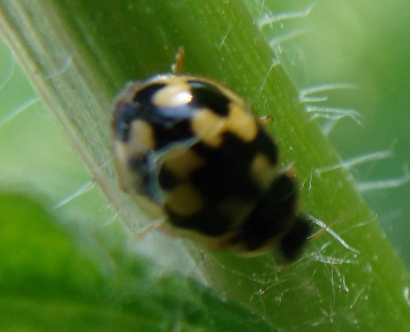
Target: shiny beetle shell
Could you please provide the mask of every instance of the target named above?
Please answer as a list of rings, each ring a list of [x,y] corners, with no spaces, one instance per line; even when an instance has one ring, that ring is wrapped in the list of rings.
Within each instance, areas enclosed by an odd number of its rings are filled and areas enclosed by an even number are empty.
[[[243,99],[222,84],[207,78],[185,75],[164,74],[155,76],[147,80],[129,83],[117,99],[112,121],[114,161],[121,189],[138,200],[146,200],[156,211],[165,215],[166,221],[160,228],[173,235],[190,237],[218,250],[233,249],[243,253],[258,254],[274,248],[289,262],[297,257],[311,232],[309,223],[303,215],[299,214],[297,205],[298,189],[294,180],[295,176],[290,168],[283,170],[279,169],[277,145],[251,113]]]

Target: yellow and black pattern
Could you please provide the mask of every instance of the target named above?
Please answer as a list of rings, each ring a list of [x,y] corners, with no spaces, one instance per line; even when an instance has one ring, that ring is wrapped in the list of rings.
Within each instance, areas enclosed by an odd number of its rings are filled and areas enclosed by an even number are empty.
[[[278,170],[278,153],[276,144],[249,111],[243,99],[223,85],[210,79],[193,76],[168,74],[156,76],[146,81],[130,83],[116,102],[112,125],[114,137],[114,158],[120,185],[127,193],[148,198],[163,210],[173,233],[198,239],[216,249],[227,249],[232,248],[245,253],[261,253],[275,245],[288,261],[296,258],[311,232],[309,224],[304,217],[298,214],[297,203],[297,191],[291,170],[284,171]]]

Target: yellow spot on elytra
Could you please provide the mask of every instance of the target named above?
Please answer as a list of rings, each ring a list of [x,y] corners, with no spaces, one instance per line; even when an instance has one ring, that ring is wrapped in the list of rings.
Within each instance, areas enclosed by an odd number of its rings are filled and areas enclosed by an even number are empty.
[[[136,120],[131,123],[130,133],[130,137],[127,143],[127,148],[129,156],[140,153],[144,153],[151,149],[154,149],[155,145],[155,142],[153,133],[153,129],[151,125],[145,121],[141,120]]]
[[[146,122],[142,120],[136,120],[131,123],[129,141],[123,142],[115,139],[113,147],[114,163],[117,173],[119,186],[122,190],[130,194],[135,194],[143,183],[140,175],[130,169],[129,163],[130,159],[141,159],[148,151],[153,149],[155,144],[154,140],[152,127]]]
[[[123,142],[115,140],[113,148],[114,160],[114,165],[117,172],[118,178],[118,184],[121,190],[128,192],[130,191],[130,187],[134,186],[134,180],[132,175],[129,171],[128,160],[127,146]]]
[[[185,183],[178,186],[170,192],[167,196],[165,204],[169,209],[182,216],[190,216],[202,210],[204,206],[204,202],[201,196],[193,186],[187,183]]]
[[[191,121],[191,129],[200,140],[206,144],[212,147],[217,148],[223,143],[223,139],[222,134],[225,132],[226,118],[223,118],[214,113],[210,110],[202,109],[197,111]]]
[[[189,149],[178,155],[164,161],[164,166],[167,170],[171,171],[174,175],[180,179],[188,178],[192,172],[199,168],[204,164],[204,160],[196,153]]]
[[[251,175],[261,188],[265,189],[270,186],[274,179],[277,175],[277,170],[268,158],[264,154],[260,153],[255,156],[252,162],[250,167]]]
[[[253,210],[255,206],[255,202],[251,200],[247,200],[243,198],[235,196],[233,196],[224,199],[218,203],[218,209],[225,214],[224,215],[228,216],[232,223],[232,226],[235,227],[243,223],[243,222]]]
[[[193,98],[190,87],[183,81],[179,82],[177,81],[172,84],[167,85],[161,89],[152,97],[152,103],[158,107],[176,107],[185,105],[189,103]]]
[[[244,110],[242,105],[239,105],[233,102],[230,106],[230,111],[227,120],[227,130],[233,133],[244,141],[249,142],[253,141],[256,137],[259,129],[257,123],[251,114]]]

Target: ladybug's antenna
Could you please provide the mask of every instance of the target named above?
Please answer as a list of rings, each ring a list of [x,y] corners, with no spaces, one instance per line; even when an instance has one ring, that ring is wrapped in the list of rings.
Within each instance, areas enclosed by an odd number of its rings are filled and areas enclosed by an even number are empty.
[[[173,74],[178,75],[176,74],[181,74],[185,58],[185,52],[183,47],[181,45],[179,48],[178,46],[177,52],[175,56],[175,63],[171,65],[171,69]]]

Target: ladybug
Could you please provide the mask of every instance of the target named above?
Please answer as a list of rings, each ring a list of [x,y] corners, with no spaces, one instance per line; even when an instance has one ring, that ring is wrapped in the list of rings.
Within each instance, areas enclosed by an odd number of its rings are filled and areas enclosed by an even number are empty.
[[[188,237],[205,244],[215,250],[232,249],[242,254],[259,255],[275,248],[287,262],[295,260],[311,234],[311,226],[307,217],[298,211],[298,188],[292,168],[279,169],[278,147],[274,140],[265,130],[259,120],[254,117],[244,100],[237,94],[221,83],[209,78],[180,74],[184,53],[180,50],[172,73],[156,75],[143,81],[130,82],[119,95],[115,103],[112,122],[114,162],[121,189],[135,198],[137,203],[144,202],[157,216],[162,215],[166,218],[158,228],[174,236]]]

